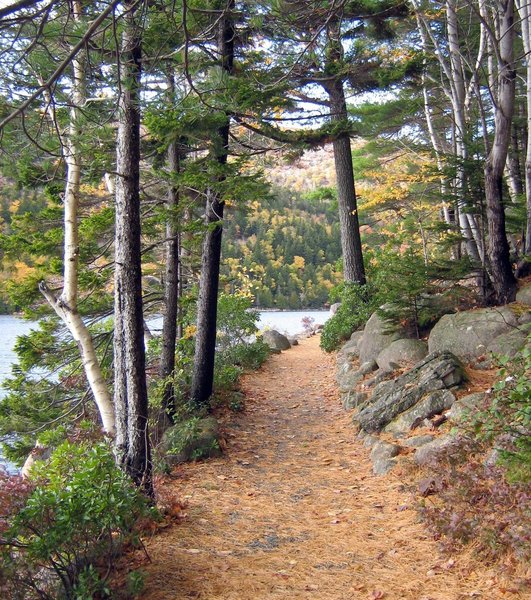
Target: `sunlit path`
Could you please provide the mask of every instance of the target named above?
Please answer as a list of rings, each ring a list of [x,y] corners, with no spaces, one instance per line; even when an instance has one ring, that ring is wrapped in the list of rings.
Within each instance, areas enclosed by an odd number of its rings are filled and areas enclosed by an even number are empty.
[[[391,600],[445,600],[467,598],[505,598],[486,573],[470,566],[470,562],[457,556],[454,561],[443,555],[418,520],[411,495],[399,472],[385,477],[372,476],[367,450],[357,441],[348,415],[340,408],[334,381],[334,359],[321,353],[315,337],[269,360],[264,368],[246,378],[247,410],[235,416],[227,431],[228,447],[224,458],[178,468],[172,483],[179,496],[188,501],[187,518],[159,533],[146,544],[152,562],[141,566],[146,575],[146,588],[141,597],[150,600],[173,600],[190,598],[236,600],[309,598],[335,600],[384,598]]]

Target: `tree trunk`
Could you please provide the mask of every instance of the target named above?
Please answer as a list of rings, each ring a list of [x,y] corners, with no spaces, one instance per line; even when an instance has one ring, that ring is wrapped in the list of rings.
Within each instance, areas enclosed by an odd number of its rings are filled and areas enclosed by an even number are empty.
[[[203,244],[197,313],[197,327],[191,391],[191,400],[198,407],[207,407],[213,388],[217,318],[217,306],[223,223],[224,202],[217,192],[207,189],[206,198],[205,221],[207,230]],[[225,12],[218,22],[217,49],[221,69],[229,76],[233,71],[235,33],[232,15],[235,0],[229,0]],[[217,138],[214,142],[213,156],[220,165],[225,165],[227,161],[229,138],[229,117],[227,114],[225,124],[218,129]]]
[[[48,287],[44,281],[39,284],[39,289],[50,305],[68,329],[78,346],[85,374],[99,412],[104,432],[114,436],[115,430],[114,411],[110,392],[103,376],[100,364],[97,357],[92,337],[78,311],[79,229],[78,225],[82,159],[79,144],[81,110],[86,100],[85,88],[86,80],[84,57],[78,53],[72,61],[73,83],[68,134],[61,136],[61,141],[66,168],[66,182],[64,198],[64,248],[63,252],[64,262],[63,287],[62,294],[58,298]],[[72,17],[78,23],[82,16],[81,2],[77,1],[72,3]]]
[[[516,0],[516,4],[520,18],[521,23],[522,39],[524,48],[526,67],[526,93],[527,115],[527,137],[525,167],[525,178],[526,210],[527,216],[524,254],[531,257],[531,7],[528,0]]]
[[[333,147],[336,177],[341,241],[343,260],[343,277],[346,282],[364,285],[366,281],[360,233],[350,137],[348,133],[342,133],[333,142]],[[344,123],[348,122],[348,115],[342,78],[338,77],[324,86],[330,101],[331,118],[333,122]],[[330,67],[338,69],[343,59],[343,52],[338,23],[332,23],[328,29],[328,59]]]
[[[457,171],[455,181],[455,189],[459,211],[459,222],[467,253],[472,260],[478,263],[484,264],[484,257],[481,251],[477,224],[474,215],[470,214],[466,202],[466,179],[465,164],[468,157],[468,150],[466,142],[466,131],[467,127],[466,110],[467,98],[463,59],[460,46],[457,10],[454,0],[446,0],[448,44],[451,78],[449,82],[450,86],[450,93],[455,122],[455,143],[457,163]]]
[[[499,62],[493,144],[485,166],[485,184],[488,230],[488,251],[491,275],[497,303],[504,304],[513,300],[516,293],[516,280],[512,270],[505,228],[505,216],[503,202],[503,175],[508,153],[515,99],[515,83],[516,75],[513,56],[514,28],[514,0],[502,0],[498,5],[500,22],[499,45]]]
[[[166,257],[164,289],[164,308],[162,332],[162,350],[160,361],[159,375],[164,384],[160,423],[163,427],[167,424],[172,422],[175,410],[173,376],[175,365],[175,358],[177,331],[177,321],[180,296],[179,276],[180,266],[180,234],[176,213],[179,203],[179,191],[174,185],[170,184],[166,205],[167,209],[166,242]],[[180,156],[178,143],[174,141],[168,147],[168,165],[171,176],[177,175],[180,170]]]
[[[114,346],[115,402],[117,432],[116,439],[116,451],[119,464],[148,495],[152,495],[150,447],[148,431],[148,403],[143,335],[142,292],[141,284],[140,201],[139,183],[140,169],[140,112],[141,40],[140,28],[135,18],[135,4],[125,3],[124,29],[122,39],[120,56],[121,66],[121,88],[119,100],[117,151],[115,250],[115,323]]]

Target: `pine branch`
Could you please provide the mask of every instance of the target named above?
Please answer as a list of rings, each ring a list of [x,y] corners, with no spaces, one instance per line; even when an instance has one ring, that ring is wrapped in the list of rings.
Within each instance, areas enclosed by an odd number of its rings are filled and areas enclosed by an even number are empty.
[[[81,49],[85,46],[87,42],[104,20],[114,11],[115,7],[119,4],[120,0],[113,0],[109,5],[92,23],[76,45],[75,45],[67,56],[57,68],[47,81],[45,82],[15,110],[0,122],[0,131],[9,123],[26,110],[31,104],[35,100],[46,91],[51,89]]]

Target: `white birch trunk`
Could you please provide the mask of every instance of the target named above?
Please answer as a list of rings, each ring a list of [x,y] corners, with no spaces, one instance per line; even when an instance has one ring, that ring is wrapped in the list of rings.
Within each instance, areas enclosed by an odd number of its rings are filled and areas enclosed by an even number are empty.
[[[527,219],[524,254],[528,255],[531,254],[531,6],[528,0],[516,0],[516,7],[520,18],[523,44],[525,54],[526,70],[526,93],[527,115],[527,139],[525,169],[525,183],[526,205]]]
[[[66,167],[66,184],[64,198],[64,268],[63,289],[59,297],[52,293],[44,282],[39,285],[41,292],[59,317],[64,323],[78,345],[85,373],[101,418],[103,429],[108,435],[114,435],[115,431],[114,411],[111,396],[103,376],[96,353],[92,337],[78,311],[78,278],[79,244],[78,218],[81,175],[81,152],[78,145],[80,109],[86,99],[85,88],[85,70],[82,58],[78,54],[72,61],[73,76],[72,105],[70,112],[70,120],[68,132],[61,139]],[[81,16],[81,3],[78,1],[73,3],[74,20],[79,20]]]

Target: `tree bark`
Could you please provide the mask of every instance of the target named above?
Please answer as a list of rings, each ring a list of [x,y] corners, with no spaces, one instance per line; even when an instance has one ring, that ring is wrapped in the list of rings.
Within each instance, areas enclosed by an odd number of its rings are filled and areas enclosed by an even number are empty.
[[[177,321],[180,298],[180,232],[176,213],[179,203],[179,193],[176,187],[170,182],[166,204],[167,209],[166,242],[166,257],[164,291],[165,295],[162,333],[162,350],[160,360],[159,375],[164,385],[162,401],[160,425],[164,428],[168,424],[173,422],[173,416],[175,412],[174,386],[172,377],[175,369],[175,357],[177,333]],[[180,156],[178,144],[175,140],[168,146],[168,164],[170,176],[178,174],[180,170]]]
[[[366,281],[360,233],[350,137],[347,133],[343,133],[333,140],[334,159],[336,176],[341,243],[343,258],[343,277],[346,282],[364,285]],[[348,121],[348,116],[343,81],[338,73],[335,78],[324,86],[329,97],[331,114],[331,120],[338,123]],[[336,69],[341,65],[343,58],[343,52],[338,23],[332,23],[328,29],[328,61],[331,68]]]
[[[197,311],[197,327],[191,391],[191,400],[198,408],[207,406],[213,390],[217,318],[217,305],[223,224],[224,201],[215,190],[207,190],[206,197],[205,222],[207,229],[203,244]],[[217,45],[220,67],[227,75],[232,74],[233,70],[235,34],[232,15],[235,0],[228,0],[225,12],[218,22]],[[229,140],[229,116],[226,115],[225,124],[217,130],[217,140],[214,140],[212,153],[215,160],[221,165],[225,165],[227,161]]]
[[[118,110],[116,205],[115,248],[115,322],[114,345],[115,404],[117,433],[116,438],[116,453],[119,464],[149,496],[153,493],[151,471],[150,447],[148,429],[148,401],[146,380],[141,281],[140,168],[140,113],[141,35],[139,26],[135,18],[135,3],[124,3],[125,13],[120,55],[121,67],[121,88]]]
[[[522,37],[525,55],[526,69],[526,93],[527,115],[527,137],[525,167],[525,177],[526,211],[527,217],[526,226],[524,254],[531,257],[531,7],[528,0],[516,0],[516,4],[521,22]]]
[[[81,111],[86,99],[85,85],[86,79],[84,57],[77,53],[72,60],[73,83],[72,90],[69,127],[66,134],[60,136],[66,168],[66,183],[64,197],[64,243],[63,256],[64,264],[62,293],[58,297],[49,289],[45,282],[40,282],[39,289],[50,305],[68,329],[78,346],[85,374],[99,412],[104,432],[112,436],[115,432],[114,412],[111,395],[103,375],[91,335],[78,311],[79,225],[79,201],[82,166],[82,159],[79,144]],[[81,1],[72,2],[72,16],[75,22],[79,22],[82,17]]]
[[[503,175],[506,163],[511,134],[511,128],[515,99],[515,84],[516,76],[513,53],[514,35],[514,0],[501,0],[498,4],[500,29],[499,38],[499,61],[493,144],[485,165],[485,185],[488,231],[488,251],[491,275],[497,303],[504,304],[514,300],[516,292],[516,281],[512,269],[505,227],[505,215],[503,203]]]

